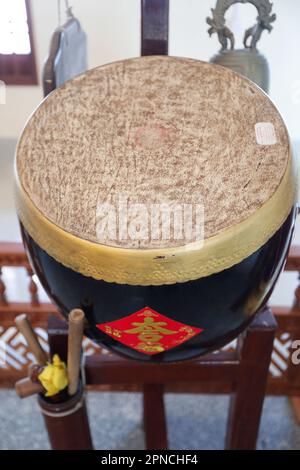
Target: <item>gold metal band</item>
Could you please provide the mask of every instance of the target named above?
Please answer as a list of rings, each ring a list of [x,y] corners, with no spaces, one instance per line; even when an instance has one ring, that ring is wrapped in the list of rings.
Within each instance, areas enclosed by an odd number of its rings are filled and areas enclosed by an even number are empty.
[[[32,202],[17,179],[16,196],[18,215],[25,228],[36,243],[52,257],[65,266],[86,276],[110,282],[133,285],[158,285],[180,283],[205,277],[231,267],[249,256],[266,243],[283,224],[295,203],[296,197],[296,177],[292,157],[290,157],[285,174],[276,192],[256,213],[240,223],[227,229],[215,236],[205,240],[203,244],[196,242],[179,247],[143,250],[112,247],[91,242],[73,235],[63,230],[46,218]]]

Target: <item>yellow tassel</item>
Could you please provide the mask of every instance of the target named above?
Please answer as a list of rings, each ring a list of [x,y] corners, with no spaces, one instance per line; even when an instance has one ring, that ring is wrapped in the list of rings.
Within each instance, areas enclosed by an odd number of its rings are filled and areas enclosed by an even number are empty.
[[[43,386],[47,392],[44,396],[50,397],[57,394],[62,390],[65,389],[68,384],[67,373],[67,369],[66,365],[60,358],[56,353],[53,357],[53,362],[48,364],[44,369],[41,374],[39,374],[38,378]]]

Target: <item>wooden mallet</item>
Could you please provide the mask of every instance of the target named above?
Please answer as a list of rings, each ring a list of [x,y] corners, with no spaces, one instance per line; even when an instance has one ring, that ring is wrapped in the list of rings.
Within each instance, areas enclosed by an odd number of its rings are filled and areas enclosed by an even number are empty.
[[[20,398],[25,398],[38,393],[44,393],[45,390],[38,378],[39,372],[40,374],[45,367],[35,364],[29,366],[28,372],[29,376],[16,382],[15,385],[15,390]]]
[[[15,383],[15,390],[17,394],[21,399],[26,398],[35,394],[41,393],[45,391],[41,383],[37,382],[34,382],[28,377],[25,378],[20,380]]]
[[[71,397],[77,393],[79,381],[81,364],[81,353],[84,325],[85,316],[83,311],[79,309],[75,309],[70,312],[68,319],[69,323],[68,340],[68,354],[67,361],[68,383],[68,393]]]

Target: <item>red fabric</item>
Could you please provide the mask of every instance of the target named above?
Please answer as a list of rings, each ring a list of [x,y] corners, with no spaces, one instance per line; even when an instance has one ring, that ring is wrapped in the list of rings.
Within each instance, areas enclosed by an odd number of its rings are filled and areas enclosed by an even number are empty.
[[[141,310],[118,320],[96,325],[99,329],[116,340],[136,350],[145,354],[152,355],[168,350],[181,344],[203,331],[203,329],[198,328],[175,321],[157,312],[149,307],[146,307]]]

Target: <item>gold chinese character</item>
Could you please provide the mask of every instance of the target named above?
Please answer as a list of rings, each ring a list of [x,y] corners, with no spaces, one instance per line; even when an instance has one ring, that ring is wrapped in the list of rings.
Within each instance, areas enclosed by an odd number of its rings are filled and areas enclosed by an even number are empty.
[[[148,344],[155,343],[157,344],[161,338],[165,335],[171,335],[176,334],[176,332],[163,327],[168,324],[165,322],[156,322],[152,317],[146,317],[142,323],[136,322],[131,323],[135,328],[130,329],[125,331],[126,333],[133,334],[138,334],[139,332],[138,338],[143,342]]]
[[[159,343],[150,345],[145,343],[140,343],[135,347],[139,350],[149,352],[162,352],[165,350],[163,346],[160,344]]]
[[[110,326],[106,325],[105,328],[105,332],[119,338],[122,336],[121,332],[119,330],[111,328]]]
[[[185,341],[191,337],[193,337],[195,334],[194,330],[190,327],[188,326],[184,326],[179,329],[180,333],[181,331],[186,333],[186,338],[184,339]]]
[[[146,310],[138,314],[137,315],[137,316],[150,317],[156,317],[159,315],[149,310]]]

